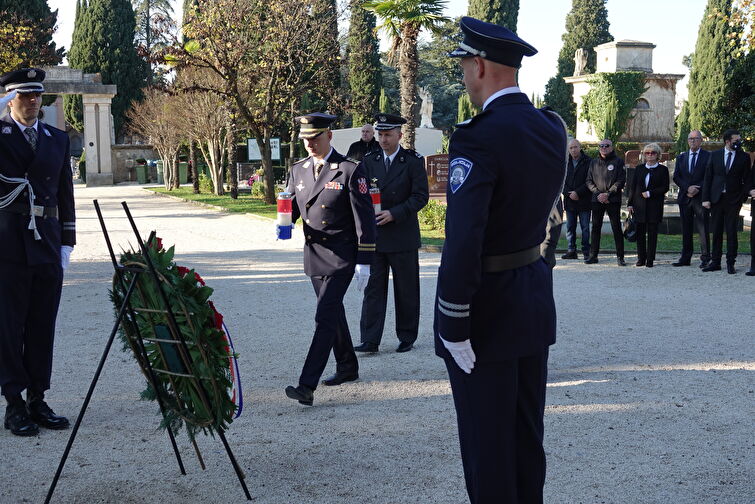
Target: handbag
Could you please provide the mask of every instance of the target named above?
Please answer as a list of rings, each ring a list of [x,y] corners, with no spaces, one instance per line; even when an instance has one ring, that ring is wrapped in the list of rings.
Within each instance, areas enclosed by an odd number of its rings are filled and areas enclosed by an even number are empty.
[[[626,240],[630,242],[636,242],[637,238],[636,231],[636,224],[634,219],[632,215],[629,215],[624,223],[623,235]]]

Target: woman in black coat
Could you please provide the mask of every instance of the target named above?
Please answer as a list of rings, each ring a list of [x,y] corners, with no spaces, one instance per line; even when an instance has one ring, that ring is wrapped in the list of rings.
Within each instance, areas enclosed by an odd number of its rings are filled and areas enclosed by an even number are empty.
[[[661,153],[661,147],[654,142],[644,147],[641,159],[645,162],[636,167],[633,179],[629,187],[628,200],[628,212],[634,216],[636,226],[638,259],[636,266],[653,267],[656,251],[658,231],[658,225],[662,221],[665,195],[669,190],[669,175],[668,168],[658,163]]]

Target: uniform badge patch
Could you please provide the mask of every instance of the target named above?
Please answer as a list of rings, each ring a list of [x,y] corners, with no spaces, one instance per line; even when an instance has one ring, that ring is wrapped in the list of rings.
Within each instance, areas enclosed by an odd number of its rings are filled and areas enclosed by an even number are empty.
[[[469,177],[473,164],[470,160],[463,158],[454,158],[451,162],[449,168],[449,183],[452,193],[456,193],[457,191]]]
[[[302,180],[301,179],[299,183],[296,187],[296,188],[298,191],[302,191],[305,187]]]
[[[358,179],[358,186],[359,192],[363,194],[367,194],[369,190],[368,191],[368,187],[366,179],[362,177]]]
[[[51,137],[52,136],[50,132],[45,128],[43,128],[43,130],[45,134],[47,137]]]
[[[11,127],[7,126],[6,126],[2,128],[2,134],[11,134],[12,132],[12,131]]]
[[[607,170],[610,171],[614,170],[614,165],[611,164],[607,166]]]
[[[331,182],[326,183],[325,188],[327,190],[342,190],[344,185],[338,182],[331,181]]]
[[[338,163],[331,163],[331,170],[339,169],[337,168],[339,167]]]

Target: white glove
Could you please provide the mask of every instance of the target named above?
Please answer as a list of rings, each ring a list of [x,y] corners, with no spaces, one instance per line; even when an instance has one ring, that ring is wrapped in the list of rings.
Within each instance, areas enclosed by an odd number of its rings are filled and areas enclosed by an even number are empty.
[[[70,261],[70,256],[73,250],[73,246],[61,245],[61,265],[63,270],[66,270],[69,265]]]
[[[445,347],[449,352],[461,370],[468,374],[470,374],[475,365],[476,357],[469,339],[459,342],[448,342],[439,335],[442,342]]]
[[[17,92],[16,90],[13,90],[5,96],[1,98],[0,99],[0,111],[4,110],[8,103],[16,96]]]
[[[370,275],[370,265],[364,264],[357,264],[355,268],[355,277],[356,287],[358,291],[362,291],[366,286],[368,282]]]

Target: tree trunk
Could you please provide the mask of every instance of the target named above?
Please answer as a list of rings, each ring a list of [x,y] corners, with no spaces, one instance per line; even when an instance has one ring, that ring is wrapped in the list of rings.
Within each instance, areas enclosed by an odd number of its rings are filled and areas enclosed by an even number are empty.
[[[398,63],[400,78],[401,116],[408,121],[403,128],[403,134],[402,145],[408,149],[414,149],[415,141],[415,130],[417,125],[416,96],[417,92],[416,85],[418,70],[418,63],[417,40],[419,32],[418,28],[410,24],[405,24],[401,30],[402,41],[399,51],[399,59]]]
[[[178,151],[175,151],[171,156],[171,160],[173,167],[173,189],[180,189],[180,178],[178,160]]]
[[[238,199],[238,183],[236,145],[236,141],[235,128],[232,119],[229,117],[227,128],[227,133],[226,137],[227,143],[227,153],[228,171],[230,175],[230,195],[232,199]]]
[[[198,173],[197,159],[194,140],[190,140],[189,145],[189,160],[191,164],[192,175],[193,183],[193,193],[196,194],[200,193],[199,184],[199,177]]]

